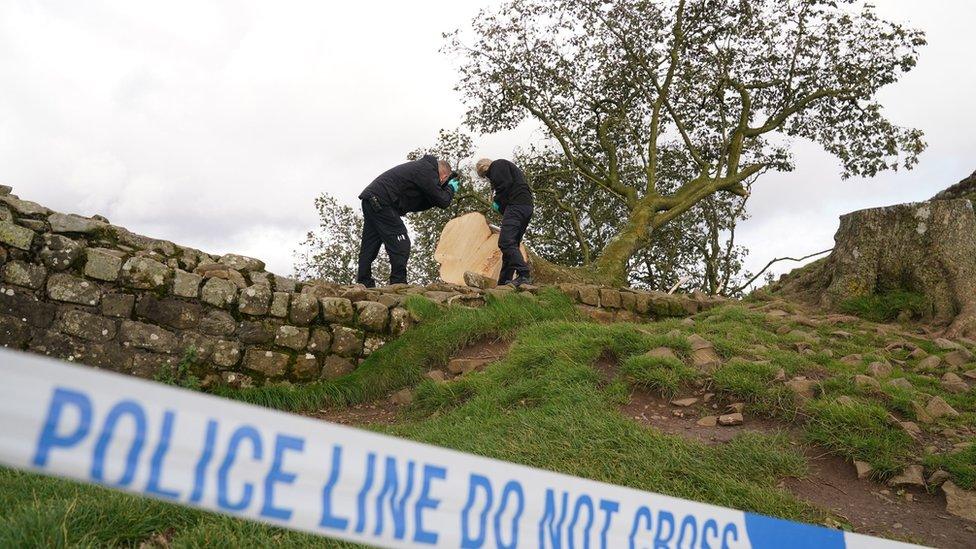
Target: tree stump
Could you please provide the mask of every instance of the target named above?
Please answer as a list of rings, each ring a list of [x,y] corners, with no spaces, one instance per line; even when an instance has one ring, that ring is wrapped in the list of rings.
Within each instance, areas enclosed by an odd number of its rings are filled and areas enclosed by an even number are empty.
[[[957,199],[908,204],[857,211],[841,217],[840,226],[835,236],[835,248],[828,257],[784,278],[780,285],[781,291],[819,302],[822,307],[833,308],[848,299],[899,290],[903,290],[926,295],[931,305],[931,322],[947,326],[946,335],[952,337],[972,334],[976,329],[976,214],[970,201]]]

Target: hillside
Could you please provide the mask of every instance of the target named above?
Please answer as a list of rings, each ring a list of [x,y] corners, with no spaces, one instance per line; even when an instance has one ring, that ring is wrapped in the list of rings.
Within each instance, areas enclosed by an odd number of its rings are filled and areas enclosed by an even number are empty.
[[[213,256],[106,228],[106,221],[66,217],[6,196],[0,239],[36,231],[20,248],[4,240],[3,336],[22,338],[12,346],[40,353],[36,341],[64,341],[49,353],[86,364],[118,358],[156,367],[126,372],[231,398],[478,454],[626,486],[797,520],[940,547],[969,547],[976,532],[976,341],[942,339],[925,325],[892,321],[912,303],[864,300],[850,309],[861,316],[825,311],[763,291],[741,302],[574,285],[505,291],[458,287],[362,289],[291,281],[263,272],[263,265],[241,256]],[[321,546],[321,539],[58,480],[0,469],[0,546],[100,546],[183,547],[215,546]],[[132,296],[123,317],[107,316],[104,307],[60,292],[66,280],[95,296]],[[45,263],[51,240],[109,252],[81,253],[60,271]],[[90,278],[88,262],[117,258],[116,279]],[[282,368],[265,370],[246,358],[251,350],[282,354]],[[131,263],[156,269],[164,281],[154,288],[123,266]],[[197,276],[194,295],[174,293],[180,272]],[[241,356],[221,367],[215,352],[230,341]],[[202,291],[208,284],[233,298],[208,302]],[[326,349],[310,347],[316,329],[333,339]],[[296,376],[298,364],[316,364],[315,376]],[[283,293],[291,306],[276,314],[270,309]],[[113,337],[83,329],[98,320]],[[201,334],[203,325],[223,326],[224,335]],[[340,337],[358,342],[353,351],[334,343]],[[208,354],[189,347],[213,340]],[[393,316],[410,321],[392,331]],[[63,320],[84,314],[88,324]],[[326,368],[342,359],[343,372]]]

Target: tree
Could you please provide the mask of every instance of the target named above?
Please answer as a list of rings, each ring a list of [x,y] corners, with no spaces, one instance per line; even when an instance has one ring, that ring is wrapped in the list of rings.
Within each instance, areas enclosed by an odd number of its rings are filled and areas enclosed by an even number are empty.
[[[869,4],[855,11],[856,0],[510,0],[495,11],[482,11],[472,23],[473,43],[466,43],[459,30],[447,36],[446,51],[461,58],[459,89],[467,103],[466,123],[475,130],[489,133],[513,128],[527,118],[537,121],[565,159],[564,165],[586,183],[607,207],[621,212],[621,220],[598,255],[582,250],[583,266],[571,269],[536,260],[536,276],[624,283],[634,259],[656,233],[712,196],[747,196],[746,186],[767,171],[792,169],[790,143],[797,138],[815,141],[842,162],[842,176],[872,176],[882,171],[913,167],[925,145],[920,130],[898,127],[884,116],[876,93],[914,67],[925,34],[879,18]]]

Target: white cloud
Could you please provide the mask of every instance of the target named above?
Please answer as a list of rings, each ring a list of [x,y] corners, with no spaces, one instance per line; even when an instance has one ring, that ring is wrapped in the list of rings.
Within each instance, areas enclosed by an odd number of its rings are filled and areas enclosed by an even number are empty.
[[[276,272],[291,272],[291,251],[316,221],[312,201],[320,191],[330,191],[349,203],[377,173],[402,160],[407,151],[431,142],[440,128],[457,126],[463,112],[450,59],[438,53],[442,32],[465,26],[484,2],[373,2],[263,1],[5,0],[0,5],[0,180],[14,186],[18,194],[60,210],[103,215],[133,230],[219,253],[233,251],[263,257]],[[930,42],[916,71],[884,93],[893,119],[925,129],[931,146],[916,172],[883,175],[875,181],[839,181],[837,163],[810,145],[799,145],[797,172],[766,177],[756,185],[751,219],[739,233],[753,251],[750,267],[758,267],[772,256],[805,253],[829,246],[838,215],[852,209],[926,198],[976,169],[976,142],[968,133],[976,124],[976,111],[971,105],[976,76],[971,68],[968,23],[976,17],[976,6],[967,0],[946,0],[934,5],[910,0],[877,2],[883,14],[926,28]],[[529,140],[528,130],[483,137],[479,153],[502,157]]]

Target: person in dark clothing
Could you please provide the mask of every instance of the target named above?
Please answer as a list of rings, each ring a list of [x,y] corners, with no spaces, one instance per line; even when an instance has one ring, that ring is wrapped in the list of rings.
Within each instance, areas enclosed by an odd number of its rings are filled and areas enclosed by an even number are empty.
[[[493,208],[503,215],[498,245],[502,253],[502,266],[498,284],[511,284],[517,287],[531,282],[530,269],[521,253],[520,245],[533,214],[533,196],[522,171],[512,162],[502,159],[497,160],[481,159],[476,164],[476,170],[479,176],[489,179],[494,195]]]
[[[368,287],[375,287],[376,283],[372,275],[372,264],[378,255],[381,244],[385,247],[391,263],[390,284],[407,283],[407,266],[411,244],[406,227],[401,217],[407,213],[423,211],[432,207],[447,208],[451,203],[459,187],[459,177],[452,170],[450,164],[431,155],[427,155],[418,160],[401,164],[383,173],[361,192],[358,199],[362,200],[363,222],[363,232],[358,262],[357,282]]]

